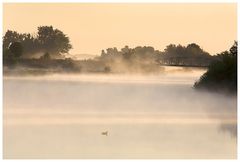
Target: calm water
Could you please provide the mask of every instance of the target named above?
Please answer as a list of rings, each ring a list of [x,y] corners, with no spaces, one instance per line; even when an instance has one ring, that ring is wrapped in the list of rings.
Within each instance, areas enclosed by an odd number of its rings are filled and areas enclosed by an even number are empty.
[[[199,159],[214,158],[236,158],[237,152],[235,128],[236,122],[236,98],[204,92],[197,92],[191,87],[204,71],[196,70],[181,71],[170,68],[168,73],[155,76],[125,75],[60,75],[25,77],[4,77],[3,97],[4,105],[4,137],[3,141],[4,147],[4,158],[89,158],[93,159],[106,158],[135,158],[154,159],[165,158],[195,158]],[[103,131],[108,131],[108,136],[101,135]]]

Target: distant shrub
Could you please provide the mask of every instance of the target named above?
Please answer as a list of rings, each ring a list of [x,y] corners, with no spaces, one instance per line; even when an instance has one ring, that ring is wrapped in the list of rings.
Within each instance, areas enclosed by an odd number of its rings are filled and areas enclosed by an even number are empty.
[[[111,69],[109,66],[105,66],[104,68],[104,72],[107,73],[108,73],[112,70]]]
[[[46,60],[50,60],[51,58],[50,54],[47,52],[45,54],[40,57],[40,59]]]

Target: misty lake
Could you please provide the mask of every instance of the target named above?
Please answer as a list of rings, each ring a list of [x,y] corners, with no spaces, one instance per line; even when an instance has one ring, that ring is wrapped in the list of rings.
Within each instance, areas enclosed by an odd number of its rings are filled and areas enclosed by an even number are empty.
[[[129,159],[133,158],[142,159],[174,159],[185,158],[206,159],[237,158],[237,144],[235,132],[237,104],[237,98],[213,93],[195,91],[192,87],[194,83],[205,71],[200,69],[181,70],[181,68],[167,68],[167,72],[159,75],[106,75],[98,74],[60,75],[28,76],[22,77],[4,76],[3,85],[3,152],[4,158],[53,158],[58,159],[62,158],[69,159],[78,158],[83,159],[87,158],[92,159]],[[108,135],[101,135],[107,130]]]

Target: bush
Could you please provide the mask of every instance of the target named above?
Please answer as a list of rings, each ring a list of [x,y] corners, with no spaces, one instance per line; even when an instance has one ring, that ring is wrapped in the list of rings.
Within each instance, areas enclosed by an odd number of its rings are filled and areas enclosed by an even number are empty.
[[[45,54],[40,57],[40,59],[46,60],[50,60],[51,58],[49,53],[47,51]]]
[[[199,79],[199,81],[194,84],[194,88],[197,89],[206,89],[210,91],[218,92],[237,93],[237,43],[236,41],[232,47],[231,47],[230,51],[226,51],[217,56],[218,60],[211,63],[209,67],[207,72]]]

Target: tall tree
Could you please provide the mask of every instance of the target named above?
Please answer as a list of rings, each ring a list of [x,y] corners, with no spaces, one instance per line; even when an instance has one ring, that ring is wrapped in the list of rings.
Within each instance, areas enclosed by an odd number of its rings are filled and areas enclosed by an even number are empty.
[[[7,31],[3,37],[3,48],[4,50],[8,49],[11,43],[14,42],[21,42],[22,40],[22,35],[18,33],[15,31],[7,30]]]
[[[41,47],[44,51],[44,52],[48,52],[52,54],[59,54],[68,53],[68,52],[72,47],[72,45],[71,45],[68,37],[61,31],[57,29],[53,29],[53,27],[51,26],[42,26],[38,27],[38,29],[37,38],[39,42]]]

